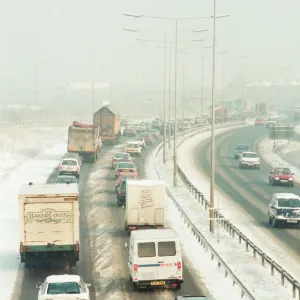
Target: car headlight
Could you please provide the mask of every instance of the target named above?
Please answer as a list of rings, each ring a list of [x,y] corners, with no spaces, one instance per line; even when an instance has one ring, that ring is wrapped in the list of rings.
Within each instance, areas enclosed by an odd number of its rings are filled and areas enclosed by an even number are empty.
[[[275,177],[275,180],[279,180],[279,177]]]
[[[293,181],[293,178],[289,178],[290,181]]]

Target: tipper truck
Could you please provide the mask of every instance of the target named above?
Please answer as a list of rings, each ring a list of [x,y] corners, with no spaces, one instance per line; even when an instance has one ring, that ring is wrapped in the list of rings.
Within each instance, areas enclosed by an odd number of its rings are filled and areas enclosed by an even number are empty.
[[[145,229],[153,229],[164,228],[164,210],[166,190],[165,184],[163,181],[155,180],[126,180],[126,195],[125,218],[125,230],[129,232],[129,235],[132,230]]]
[[[101,107],[97,112],[94,113],[93,118],[93,123],[95,126],[99,126],[100,130],[100,136],[103,143],[109,143],[116,144],[119,139],[121,135],[120,114],[111,106],[109,105]]]
[[[19,205],[20,233],[20,250],[21,262],[25,263],[25,267],[33,267],[37,265],[48,265],[58,264],[62,266],[74,267],[79,259],[79,251],[80,247],[79,236],[79,206],[78,201],[79,197],[79,193],[77,184],[34,184],[30,183],[27,185],[22,185],[18,195]]]
[[[81,122],[74,121],[72,125],[68,128],[68,141],[67,152],[73,152],[78,153],[84,160],[93,161],[97,160],[100,149],[102,145],[101,139],[99,135],[100,131],[99,126],[95,125],[88,125],[80,123]]]

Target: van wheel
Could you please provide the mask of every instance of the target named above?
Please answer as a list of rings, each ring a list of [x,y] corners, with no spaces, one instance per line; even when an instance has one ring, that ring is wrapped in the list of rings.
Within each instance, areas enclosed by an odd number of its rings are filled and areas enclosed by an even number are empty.
[[[177,290],[181,289],[181,284],[179,282],[176,287],[176,291]]]

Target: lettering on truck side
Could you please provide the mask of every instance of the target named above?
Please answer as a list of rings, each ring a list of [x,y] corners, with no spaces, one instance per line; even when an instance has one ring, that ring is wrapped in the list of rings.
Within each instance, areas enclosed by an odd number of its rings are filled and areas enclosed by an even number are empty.
[[[151,189],[143,189],[142,191],[141,189],[140,200],[140,207],[142,208],[153,207],[154,205],[154,201],[152,196],[152,192]]]
[[[25,217],[26,218],[25,222],[28,223],[73,223],[73,215],[69,212],[64,212],[56,211],[53,209],[43,209],[42,211],[38,212],[28,212]]]

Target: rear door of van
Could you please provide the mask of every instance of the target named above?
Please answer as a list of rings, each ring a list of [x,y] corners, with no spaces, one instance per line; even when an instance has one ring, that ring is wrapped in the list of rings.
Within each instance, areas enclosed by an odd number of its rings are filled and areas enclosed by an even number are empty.
[[[158,272],[158,268],[159,264],[157,263],[156,242],[154,241],[150,241],[148,242],[138,242],[137,245],[136,253],[133,265],[134,272],[138,274],[138,279],[139,281],[148,280],[157,280]]]
[[[167,240],[163,241],[163,240],[157,242],[157,253],[159,266],[158,271],[158,280],[169,279],[182,279],[182,260],[181,256],[180,247],[178,241],[174,239],[175,240]]]

